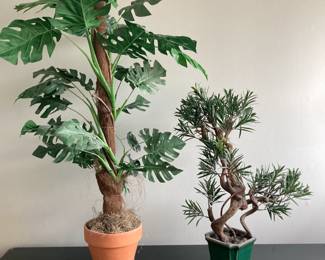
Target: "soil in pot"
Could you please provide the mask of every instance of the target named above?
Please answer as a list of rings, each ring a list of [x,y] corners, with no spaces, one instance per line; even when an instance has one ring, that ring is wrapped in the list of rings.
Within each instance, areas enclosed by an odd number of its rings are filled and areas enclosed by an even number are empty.
[[[123,211],[119,214],[101,214],[96,218],[93,219],[89,221],[86,225],[89,230],[101,233],[110,234],[114,234],[119,233],[128,232],[137,228],[141,225],[141,222],[137,216],[133,211],[129,210],[124,210],[126,211]]]
[[[229,243],[232,244],[241,244],[245,242],[249,239],[246,235],[246,232],[240,231],[242,230],[234,229],[230,229],[232,230],[226,229],[224,231],[225,235],[226,235],[230,238]],[[220,240],[218,236],[214,233],[212,234],[211,232],[211,235],[214,239],[219,240]]]

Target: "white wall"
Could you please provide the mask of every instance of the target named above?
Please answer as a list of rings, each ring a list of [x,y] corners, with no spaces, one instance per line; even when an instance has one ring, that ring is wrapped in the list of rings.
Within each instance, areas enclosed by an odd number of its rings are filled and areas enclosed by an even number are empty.
[[[309,183],[314,193],[312,200],[302,203],[300,208],[294,207],[294,215],[286,221],[271,222],[264,212],[248,220],[260,243],[324,243],[325,184],[324,147],[325,114],[325,0],[253,0],[179,1],[165,0],[159,6],[152,8],[154,16],[141,20],[151,29],[162,33],[190,35],[199,42],[197,58],[204,64],[210,75],[209,84],[196,71],[179,68],[170,59],[162,58],[162,62],[168,69],[168,84],[157,95],[152,97],[153,105],[146,114],[139,113],[132,118],[125,116],[118,125],[118,131],[122,136],[130,129],[135,130],[144,127],[157,127],[163,130],[172,130],[176,121],[173,114],[181,98],[185,96],[194,82],[199,82],[216,92],[224,88],[233,88],[237,91],[251,89],[259,95],[257,110],[261,121],[254,134],[244,135],[241,141],[236,143],[246,155],[247,162],[255,166],[275,162],[302,169],[305,181]],[[32,85],[31,72],[50,65],[76,67],[86,72],[90,72],[85,62],[71,44],[63,40],[51,60],[36,64],[16,67],[0,60],[0,147],[1,168],[0,178],[0,255],[8,248],[18,246],[46,246],[83,245],[82,224],[94,215],[93,208],[100,209],[100,198],[93,173],[81,170],[69,164],[53,165],[50,159],[38,160],[30,154],[39,141],[32,137],[19,138],[19,129],[26,120],[33,117],[25,102],[14,103],[16,96],[26,87]],[[203,233],[208,230],[208,223],[196,227],[187,225],[182,215],[180,206],[186,197],[197,197],[192,188],[196,183],[197,156],[199,151],[191,143],[176,164],[186,171],[170,183],[162,185],[148,183],[140,180],[134,189],[137,190],[129,200],[133,201],[132,207],[137,209],[143,220],[146,229],[142,244],[204,244]],[[0,4],[0,26],[5,26],[11,19],[25,16],[16,14],[12,8],[18,1],[2,0]]]

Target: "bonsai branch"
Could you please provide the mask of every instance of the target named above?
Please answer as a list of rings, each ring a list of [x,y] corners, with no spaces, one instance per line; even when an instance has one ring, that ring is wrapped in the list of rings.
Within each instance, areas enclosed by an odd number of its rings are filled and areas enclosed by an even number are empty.
[[[249,203],[252,204],[252,208],[243,214],[240,218],[240,222],[246,232],[247,239],[248,238],[252,238],[252,234],[247,225],[245,221],[247,217],[253,214],[259,209],[258,205],[258,201],[255,197],[251,191],[249,193],[250,198]]]

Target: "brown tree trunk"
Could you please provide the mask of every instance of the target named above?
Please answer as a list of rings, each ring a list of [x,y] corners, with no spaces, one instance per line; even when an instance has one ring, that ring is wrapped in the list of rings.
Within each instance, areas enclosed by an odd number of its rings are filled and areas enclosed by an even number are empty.
[[[105,214],[120,213],[123,208],[122,183],[118,183],[105,171],[103,170],[96,173],[96,177],[100,190],[103,195],[103,213]],[[98,99],[97,105],[99,120],[108,144],[114,153],[116,152],[115,129],[114,119],[112,115],[112,107],[106,93],[99,80],[97,78],[97,85],[96,92]],[[102,47],[95,34],[94,37],[94,46],[98,62],[105,78],[110,85],[112,81],[111,64],[108,56],[104,48]],[[107,28],[107,24],[104,17],[98,17],[101,21],[100,25],[97,29],[98,32],[105,32]],[[105,5],[105,1],[99,1],[96,7],[101,8]],[[109,160],[109,164],[113,167],[113,163]]]
[[[230,202],[230,205],[228,209],[222,216],[211,223],[211,227],[213,231],[217,234],[220,240],[224,242],[229,242],[229,238],[224,232],[224,228],[228,220],[233,217],[240,208],[242,203],[242,200],[240,200],[237,198],[233,197]]]
[[[240,222],[246,232],[247,239],[248,238],[252,238],[252,234],[247,225],[245,221],[247,217],[253,214],[259,209],[258,202],[254,195],[250,192],[250,204],[252,204],[252,208],[243,214],[240,218]]]
[[[108,174],[105,170],[96,173],[96,177],[99,187],[100,190],[103,195],[103,213],[106,214],[118,214],[123,210],[124,202],[122,195],[123,188],[123,184],[122,183],[118,183],[111,177]]]

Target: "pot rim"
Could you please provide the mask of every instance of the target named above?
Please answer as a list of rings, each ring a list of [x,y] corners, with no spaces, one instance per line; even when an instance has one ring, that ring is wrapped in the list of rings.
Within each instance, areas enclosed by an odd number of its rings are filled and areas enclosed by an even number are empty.
[[[87,221],[84,225],[84,230],[87,232],[92,233],[97,235],[106,236],[120,236],[125,234],[126,235],[130,235],[128,234],[134,233],[142,229],[143,228],[142,221],[138,227],[132,230],[126,232],[112,233],[104,233],[96,231],[91,230],[87,227],[87,223],[90,221]]]
[[[209,242],[215,243],[223,246],[229,248],[234,248],[238,249],[246,246],[255,242],[256,240],[256,238],[251,238],[244,242],[240,244],[226,243],[221,241],[211,236],[216,234],[212,231],[205,234],[205,239]]]

